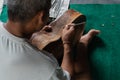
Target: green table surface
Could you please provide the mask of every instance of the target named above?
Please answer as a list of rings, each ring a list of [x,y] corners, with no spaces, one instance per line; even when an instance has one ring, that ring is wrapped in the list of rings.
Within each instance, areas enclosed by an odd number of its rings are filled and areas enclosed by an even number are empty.
[[[93,80],[120,80],[120,5],[118,4],[70,4],[70,8],[78,11],[82,13],[87,16],[87,21],[85,31],[86,32],[91,29],[97,29],[101,31],[101,33],[93,39],[93,41],[89,46],[89,57],[91,68]],[[7,18],[7,13],[6,11],[7,9],[5,5],[3,8],[3,11],[0,17],[0,19],[1,21],[6,22]]]
[[[120,80],[120,5],[118,4],[83,4],[85,5],[79,4],[71,4],[70,7],[72,9],[74,9],[84,14],[87,18],[87,22],[85,30],[86,32],[91,29],[97,29],[101,31],[101,32],[98,36],[94,38],[92,43],[89,46],[89,59],[91,63],[92,72],[93,80]]]

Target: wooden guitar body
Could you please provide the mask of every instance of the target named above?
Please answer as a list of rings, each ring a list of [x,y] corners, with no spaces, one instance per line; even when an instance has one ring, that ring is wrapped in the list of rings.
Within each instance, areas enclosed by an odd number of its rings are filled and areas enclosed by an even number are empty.
[[[55,55],[56,58],[60,58],[60,57],[63,53],[63,45],[61,39],[61,34],[64,26],[71,23],[77,24],[79,23],[86,22],[86,17],[80,13],[76,11],[72,10],[69,10],[67,11],[60,17],[54,21],[49,24],[52,28],[52,31],[50,32],[41,31],[34,33],[32,37],[31,38],[31,43],[38,48],[38,49],[47,51]],[[73,44],[76,45],[80,38],[84,30],[84,25],[86,24],[80,24],[82,25],[75,26],[75,35],[74,39]]]

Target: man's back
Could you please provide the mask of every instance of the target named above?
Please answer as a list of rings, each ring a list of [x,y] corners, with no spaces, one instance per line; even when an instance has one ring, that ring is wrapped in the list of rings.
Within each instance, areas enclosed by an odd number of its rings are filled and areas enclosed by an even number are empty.
[[[3,27],[3,23],[0,22],[0,80],[49,80],[51,77],[55,72],[58,67],[58,65],[56,59],[51,55],[46,53],[44,54],[30,45],[25,39],[16,37],[11,34]]]

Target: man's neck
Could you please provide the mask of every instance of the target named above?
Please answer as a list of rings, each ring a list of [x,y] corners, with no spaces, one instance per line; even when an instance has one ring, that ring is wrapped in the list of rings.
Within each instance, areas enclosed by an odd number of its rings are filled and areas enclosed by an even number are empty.
[[[4,26],[7,31],[14,35],[18,37],[24,37],[22,33],[22,27],[24,27],[20,25],[20,23],[9,21],[4,25]]]

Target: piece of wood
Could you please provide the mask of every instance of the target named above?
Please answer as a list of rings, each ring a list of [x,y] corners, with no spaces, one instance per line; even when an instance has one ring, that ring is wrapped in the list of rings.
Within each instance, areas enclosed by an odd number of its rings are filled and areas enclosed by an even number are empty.
[[[54,21],[49,24],[52,28],[52,31],[51,32],[41,31],[38,32],[33,34],[33,36],[31,38],[31,43],[39,49],[41,50],[45,50],[49,52],[54,54],[56,57],[60,57],[63,53],[63,47],[61,37],[62,35],[61,34],[64,26],[69,24],[72,23],[76,24],[84,22],[86,22],[86,17],[80,13],[76,11],[72,10],[69,10],[67,11],[60,17]],[[73,45],[76,45],[80,38],[84,30],[84,27],[85,23],[78,25],[75,26],[75,34],[74,38]]]

